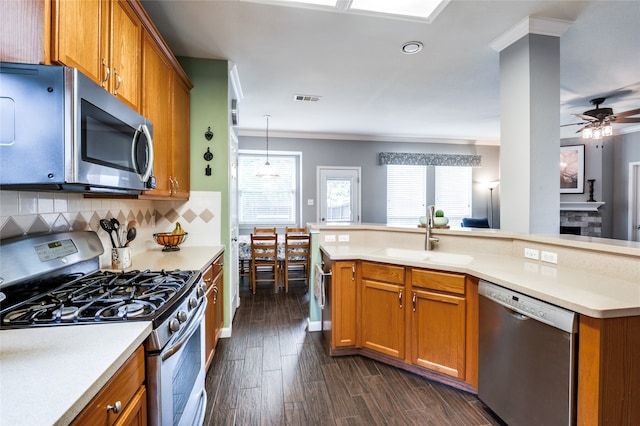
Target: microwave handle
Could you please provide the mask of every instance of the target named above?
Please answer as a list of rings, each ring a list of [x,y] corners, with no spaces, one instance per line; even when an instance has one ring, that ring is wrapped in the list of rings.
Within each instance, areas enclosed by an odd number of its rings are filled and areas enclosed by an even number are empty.
[[[142,124],[138,129],[134,138],[134,142],[140,132],[144,133],[147,139],[149,148],[149,159],[147,167],[140,181],[146,182],[149,178],[153,170],[154,157],[154,153],[153,142],[151,134],[146,124]],[[136,162],[135,153],[135,143],[132,143],[132,159],[135,165]]]

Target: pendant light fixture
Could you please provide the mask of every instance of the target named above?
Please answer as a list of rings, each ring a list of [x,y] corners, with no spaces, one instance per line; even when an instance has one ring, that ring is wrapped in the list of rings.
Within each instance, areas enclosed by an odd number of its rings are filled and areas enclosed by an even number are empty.
[[[266,121],[266,160],[265,164],[261,166],[258,170],[256,174],[257,177],[278,177],[279,175],[276,169],[270,164],[269,159],[269,123],[270,115],[265,115]]]

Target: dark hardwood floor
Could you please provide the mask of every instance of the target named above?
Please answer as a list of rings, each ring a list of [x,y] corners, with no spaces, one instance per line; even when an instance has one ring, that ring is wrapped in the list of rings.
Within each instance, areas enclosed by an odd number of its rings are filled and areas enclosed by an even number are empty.
[[[232,337],[219,340],[214,359],[206,377],[208,399],[205,425],[472,425],[502,425],[476,396],[360,356],[330,357],[326,344],[320,332],[306,332],[309,296],[300,282],[290,285],[290,292],[273,294],[273,287],[265,284],[259,286],[256,295],[251,294],[245,281],[241,286],[241,305],[235,315]]]

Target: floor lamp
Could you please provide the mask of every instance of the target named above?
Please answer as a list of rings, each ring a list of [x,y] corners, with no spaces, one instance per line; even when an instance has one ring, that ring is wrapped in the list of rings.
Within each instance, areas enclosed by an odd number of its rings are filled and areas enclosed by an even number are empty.
[[[494,228],[494,219],[493,198],[493,191],[495,188],[499,183],[499,181],[494,181],[496,182],[489,182],[488,184],[488,188],[490,192],[490,216],[489,214],[490,222],[490,228]]]

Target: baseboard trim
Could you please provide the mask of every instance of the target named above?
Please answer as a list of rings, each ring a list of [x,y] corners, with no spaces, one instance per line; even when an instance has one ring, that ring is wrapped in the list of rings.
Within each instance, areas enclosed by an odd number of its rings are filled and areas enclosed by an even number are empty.
[[[308,318],[307,320],[308,324],[308,331],[311,332],[315,332],[322,331],[322,321],[312,321]]]

